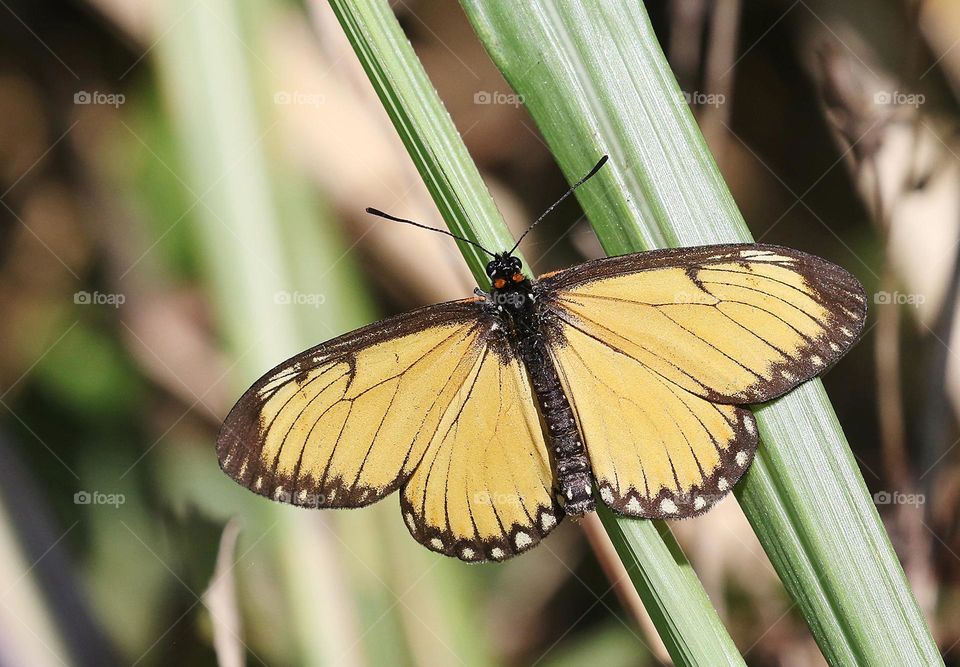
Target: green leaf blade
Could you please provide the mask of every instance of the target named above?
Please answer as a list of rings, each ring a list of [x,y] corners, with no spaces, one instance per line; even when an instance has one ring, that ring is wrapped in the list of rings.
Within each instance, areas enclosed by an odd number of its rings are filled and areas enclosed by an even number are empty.
[[[568,179],[583,173],[596,151],[611,153],[611,165],[596,179],[603,183],[603,196],[592,187],[580,192],[580,201],[607,253],[620,254],[666,245],[692,245],[753,240],[710,155],[659,46],[641,3],[514,3],[507,0],[463,0],[468,17],[500,69],[525,102]],[[741,505],[786,587],[799,606],[827,660],[833,664],[943,664],[895,556],[820,381],[816,379],[783,398],[756,409],[762,444],[754,464],[737,491]]]
[[[476,240],[492,250],[511,248],[513,240],[444,108],[386,2],[382,0],[331,0],[331,5],[416,164],[451,231]],[[652,522],[634,522],[630,524],[612,524],[611,536],[677,665],[745,664],[690,567],[671,541],[665,543]],[[486,285],[485,262],[471,247],[461,244],[461,249],[480,285]],[[577,178],[590,169],[601,155],[593,151],[583,155],[584,167]],[[636,226],[623,226],[624,243],[644,231]],[[612,205],[628,205],[615,191]],[[610,529],[609,514],[601,514]]]

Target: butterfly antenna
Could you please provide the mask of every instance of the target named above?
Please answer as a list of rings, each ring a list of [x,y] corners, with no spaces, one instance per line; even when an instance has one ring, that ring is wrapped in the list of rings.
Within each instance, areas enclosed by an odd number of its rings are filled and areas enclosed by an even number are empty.
[[[510,255],[516,250],[525,236],[563,201],[575,191],[578,187],[582,185],[596,174],[608,160],[608,155],[604,155],[592,169],[589,173],[571,186],[569,190],[565,193],[538,218],[524,231],[510,251]]]
[[[396,217],[388,214],[375,208],[368,207],[364,210],[369,214],[371,214],[389,220],[412,225],[424,229],[447,235],[455,239],[465,242],[478,248],[492,257],[496,257],[494,253],[488,250],[478,243],[472,240],[445,230],[431,227],[411,220]]]

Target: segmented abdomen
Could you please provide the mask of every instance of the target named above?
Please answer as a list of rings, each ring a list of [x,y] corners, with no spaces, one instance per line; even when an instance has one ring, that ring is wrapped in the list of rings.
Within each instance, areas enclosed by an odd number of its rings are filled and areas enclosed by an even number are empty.
[[[564,392],[554,365],[542,340],[538,337],[521,342],[521,355],[531,378],[535,395],[548,430],[549,442],[554,452],[558,488],[566,515],[576,517],[596,509],[592,491],[593,476],[575,420],[573,411]]]

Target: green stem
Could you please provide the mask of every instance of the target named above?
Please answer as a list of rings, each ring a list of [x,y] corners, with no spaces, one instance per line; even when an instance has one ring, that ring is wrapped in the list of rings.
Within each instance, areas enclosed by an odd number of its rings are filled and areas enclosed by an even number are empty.
[[[508,249],[513,245],[513,239],[451,119],[439,99],[422,66],[387,3],[368,0],[330,0],[330,4],[449,229],[495,252]],[[477,248],[458,241],[460,249],[477,280],[486,287],[485,267],[490,258]]]
[[[653,32],[642,2],[600,2],[518,3],[511,0],[464,0],[465,9],[482,42],[530,111],[568,178],[577,178],[599,151],[611,154],[610,168],[597,177],[604,186],[585,190],[579,198],[607,253],[618,254],[667,245],[689,245],[752,240],[751,236],[705,144]],[[938,652],[893,551],[819,379],[756,410],[762,441],[756,461],[736,492],[742,507],[785,585],[807,621],[825,657],[832,664],[942,664]],[[626,530],[631,520],[619,519]]]
[[[331,4],[351,43],[451,231],[477,241],[494,251],[512,247],[512,238],[452,122],[386,1],[380,0],[331,0]],[[683,665],[744,664],[691,568],[678,552],[672,552],[651,522],[634,522],[630,525],[616,524],[611,535],[674,660]],[[484,269],[487,258],[469,245],[461,244],[461,250],[480,285],[487,284]],[[601,154],[592,146],[580,146],[583,167],[578,177],[587,172]],[[628,240],[639,229],[627,226],[622,230]]]

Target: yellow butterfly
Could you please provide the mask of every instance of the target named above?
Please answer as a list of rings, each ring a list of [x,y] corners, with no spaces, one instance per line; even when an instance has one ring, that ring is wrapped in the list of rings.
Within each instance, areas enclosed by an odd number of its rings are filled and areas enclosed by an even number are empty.
[[[472,298],[434,305],[378,322],[305,351],[268,372],[242,396],[225,421],[216,446],[222,469],[237,482],[268,498],[306,507],[347,508],[366,506],[399,489],[402,515],[412,536],[429,549],[467,561],[502,560],[533,547],[566,515],[578,517],[595,509],[594,492],[617,513],[642,518],[684,518],[702,513],[727,494],[752,462],[758,441],[756,422],[747,405],[773,399],[829,368],[859,339],[867,313],[863,288],[851,274],[825,260],[790,249],[760,243],[661,250],[600,259],[531,280],[512,251],[494,254],[487,268],[492,288]],[[568,193],[596,173],[606,157]]]

